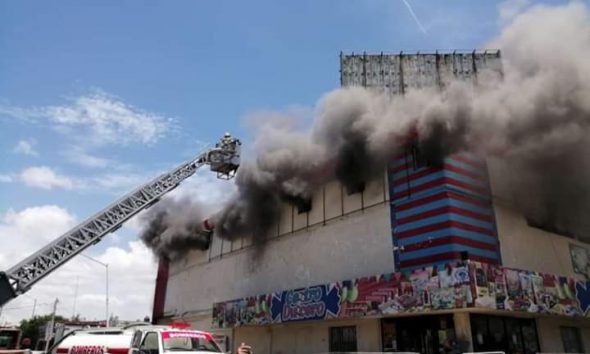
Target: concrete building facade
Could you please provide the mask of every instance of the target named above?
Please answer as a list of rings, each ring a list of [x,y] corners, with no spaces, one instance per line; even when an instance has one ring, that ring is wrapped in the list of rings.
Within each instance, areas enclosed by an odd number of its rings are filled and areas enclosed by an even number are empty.
[[[208,251],[191,251],[186,257],[160,266],[153,317],[160,322],[187,321],[197,328],[213,331],[228,348],[247,342],[253,345],[256,353],[283,354],[355,351],[413,351],[435,354],[451,338],[465,351],[504,351],[509,353],[564,352],[590,351],[590,242],[530,227],[525,217],[496,193],[497,174],[507,173],[499,166],[466,153],[448,156],[436,167],[421,159],[419,150],[412,146],[390,163],[381,175],[367,181],[361,191],[350,193],[337,180],[327,183],[313,193],[310,210],[304,211],[284,203],[280,217],[263,248],[253,246],[252,236],[229,242],[213,237]],[[411,88],[436,85],[442,88],[452,79],[481,80],[479,73],[488,69],[501,70],[499,52],[445,54],[353,55],[341,56],[341,78],[343,86],[358,85],[388,90],[399,95]]]

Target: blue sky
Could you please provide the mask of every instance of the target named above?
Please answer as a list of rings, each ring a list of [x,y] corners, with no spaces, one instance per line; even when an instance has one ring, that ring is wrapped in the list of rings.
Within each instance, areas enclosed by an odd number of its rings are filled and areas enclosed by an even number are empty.
[[[76,98],[103,92],[136,109],[174,120],[174,126],[161,138],[149,145],[131,142],[124,146],[109,143],[84,150],[90,155],[132,165],[135,174],[145,173],[146,177],[196,152],[199,142],[212,142],[226,130],[245,137],[243,117],[258,110],[284,110],[291,106],[313,106],[320,95],[339,86],[339,52],[346,52],[450,49],[478,47],[497,31],[496,3],[486,1],[475,7],[472,1],[454,1],[443,7],[436,2],[416,2],[413,8],[428,32],[422,33],[402,1],[299,1],[280,4],[274,1],[249,2],[200,1],[154,2],[115,1],[42,3],[22,1],[0,5],[0,90],[0,103],[5,106],[27,109],[71,105]],[[0,142],[1,163],[0,174],[15,174],[30,166],[46,166],[63,175],[72,175],[81,178],[114,171],[111,166],[101,169],[84,167],[64,160],[62,151],[78,144],[46,123],[31,124],[4,114]],[[114,194],[98,190],[64,193],[62,188],[47,190],[23,188],[12,183],[0,183],[0,211],[10,208],[19,209],[38,204],[56,204],[69,208],[79,216],[87,215],[111,200]],[[27,156],[13,151],[19,140],[33,139],[40,156]]]
[[[190,157],[205,143],[212,143],[227,130],[249,141],[243,118],[259,110],[288,110],[294,107],[312,107],[321,95],[339,86],[339,52],[373,52],[424,51],[480,48],[500,30],[499,2],[463,0],[444,1],[408,0],[416,15],[416,20],[403,1],[305,0],[287,2],[269,1],[76,1],[44,2],[20,0],[0,3],[0,250],[24,237],[18,232],[30,230],[25,212],[55,213],[62,223],[39,231],[49,233],[48,240],[109,203],[115,198],[144,180]],[[121,230],[124,242],[118,237],[110,238],[88,253],[106,258],[110,248],[124,251],[131,258],[136,227]],[[200,174],[192,185],[196,193],[203,192],[206,199],[225,195],[224,187],[205,174]],[[17,261],[20,254],[35,250],[17,248],[0,258],[0,266],[5,267]],[[214,193],[202,183],[210,183],[218,189]],[[512,5],[529,3],[515,0]]]

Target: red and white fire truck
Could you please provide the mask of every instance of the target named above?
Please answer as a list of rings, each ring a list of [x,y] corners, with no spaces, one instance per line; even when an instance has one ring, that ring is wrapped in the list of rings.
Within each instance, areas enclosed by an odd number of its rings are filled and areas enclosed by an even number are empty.
[[[49,350],[47,354],[164,354],[168,353],[185,354],[224,353],[216,342],[214,336],[210,333],[191,329],[184,326],[159,326],[147,324],[140,324],[121,328],[108,328],[89,330],[77,330],[69,333],[65,336]]]

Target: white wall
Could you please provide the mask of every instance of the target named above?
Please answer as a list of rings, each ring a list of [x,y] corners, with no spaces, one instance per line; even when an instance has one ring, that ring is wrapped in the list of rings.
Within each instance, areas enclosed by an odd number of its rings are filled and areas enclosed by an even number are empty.
[[[381,340],[379,320],[375,319],[367,320],[345,321],[321,321],[305,324],[297,324],[275,325],[268,327],[241,327],[235,329],[235,346],[243,342],[253,345],[253,351],[257,354],[309,354],[329,352],[329,328],[333,326],[356,326],[358,351],[363,352],[377,352],[381,350]]]
[[[528,226],[525,216],[514,209],[514,199],[509,190],[507,183],[499,183],[505,181],[512,172],[509,166],[495,159],[488,159],[488,167],[498,230],[503,266],[574,277],[583,280],[583,276],[574,274],[569,250],[570,244],[576,244],[590,250],[590,244]]]
[[[590,351],[590,321],[581,319],[576,320],[574,319],[567,319],[555,317],[543,317],[537,319],[537,325],[538,335],[542,352],[551,352],[558,353],[564,351],[563,344],[561,336],[560,327],[564,326],[571,327],[575,327],[579,328],[584,348],[586,352]]]
[[[507,267],[529,270],[573,277],[584,280],[582,276],[574,273],[569,248],[572,243],[590,249],[590,245],[573,239],[548,232],[528,226],[525,218],[502,202],[495,201],[494,205],[500,242],[503,265]]]
[[[364,193],[348,196],[336,182],[331,183],[314,195],[312,209],[309,213],[299,214],[289,206],[283,207],[283,215],[276,229],[285,231],[274,234],[262,249],[250,245],[251,241],[239,239],[240,247],[216,239],[209,251],[193,251],[186,257],[171,263],[165,306],[165,315],[177,315],[199,311],[211,311],[212,303],[255,295],[394,271],[389,205],[384,180],[378,179],[369,184]]]

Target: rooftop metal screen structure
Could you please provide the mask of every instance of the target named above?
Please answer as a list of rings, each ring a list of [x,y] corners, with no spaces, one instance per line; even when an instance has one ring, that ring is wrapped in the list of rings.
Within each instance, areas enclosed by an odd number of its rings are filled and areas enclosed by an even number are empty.
[[[432,87],[438,87],[442,89],[454,79],[477,81],[479,73],[489,69],[500,74],[502,70],[500,50],[487,50],[483,51],[442,53],[423,53],[407,54],[403,53],[395,54],[341,54],[340,59],[341,87],[358,86],[388,90],[395,94],[402,94],[413,88]]]

